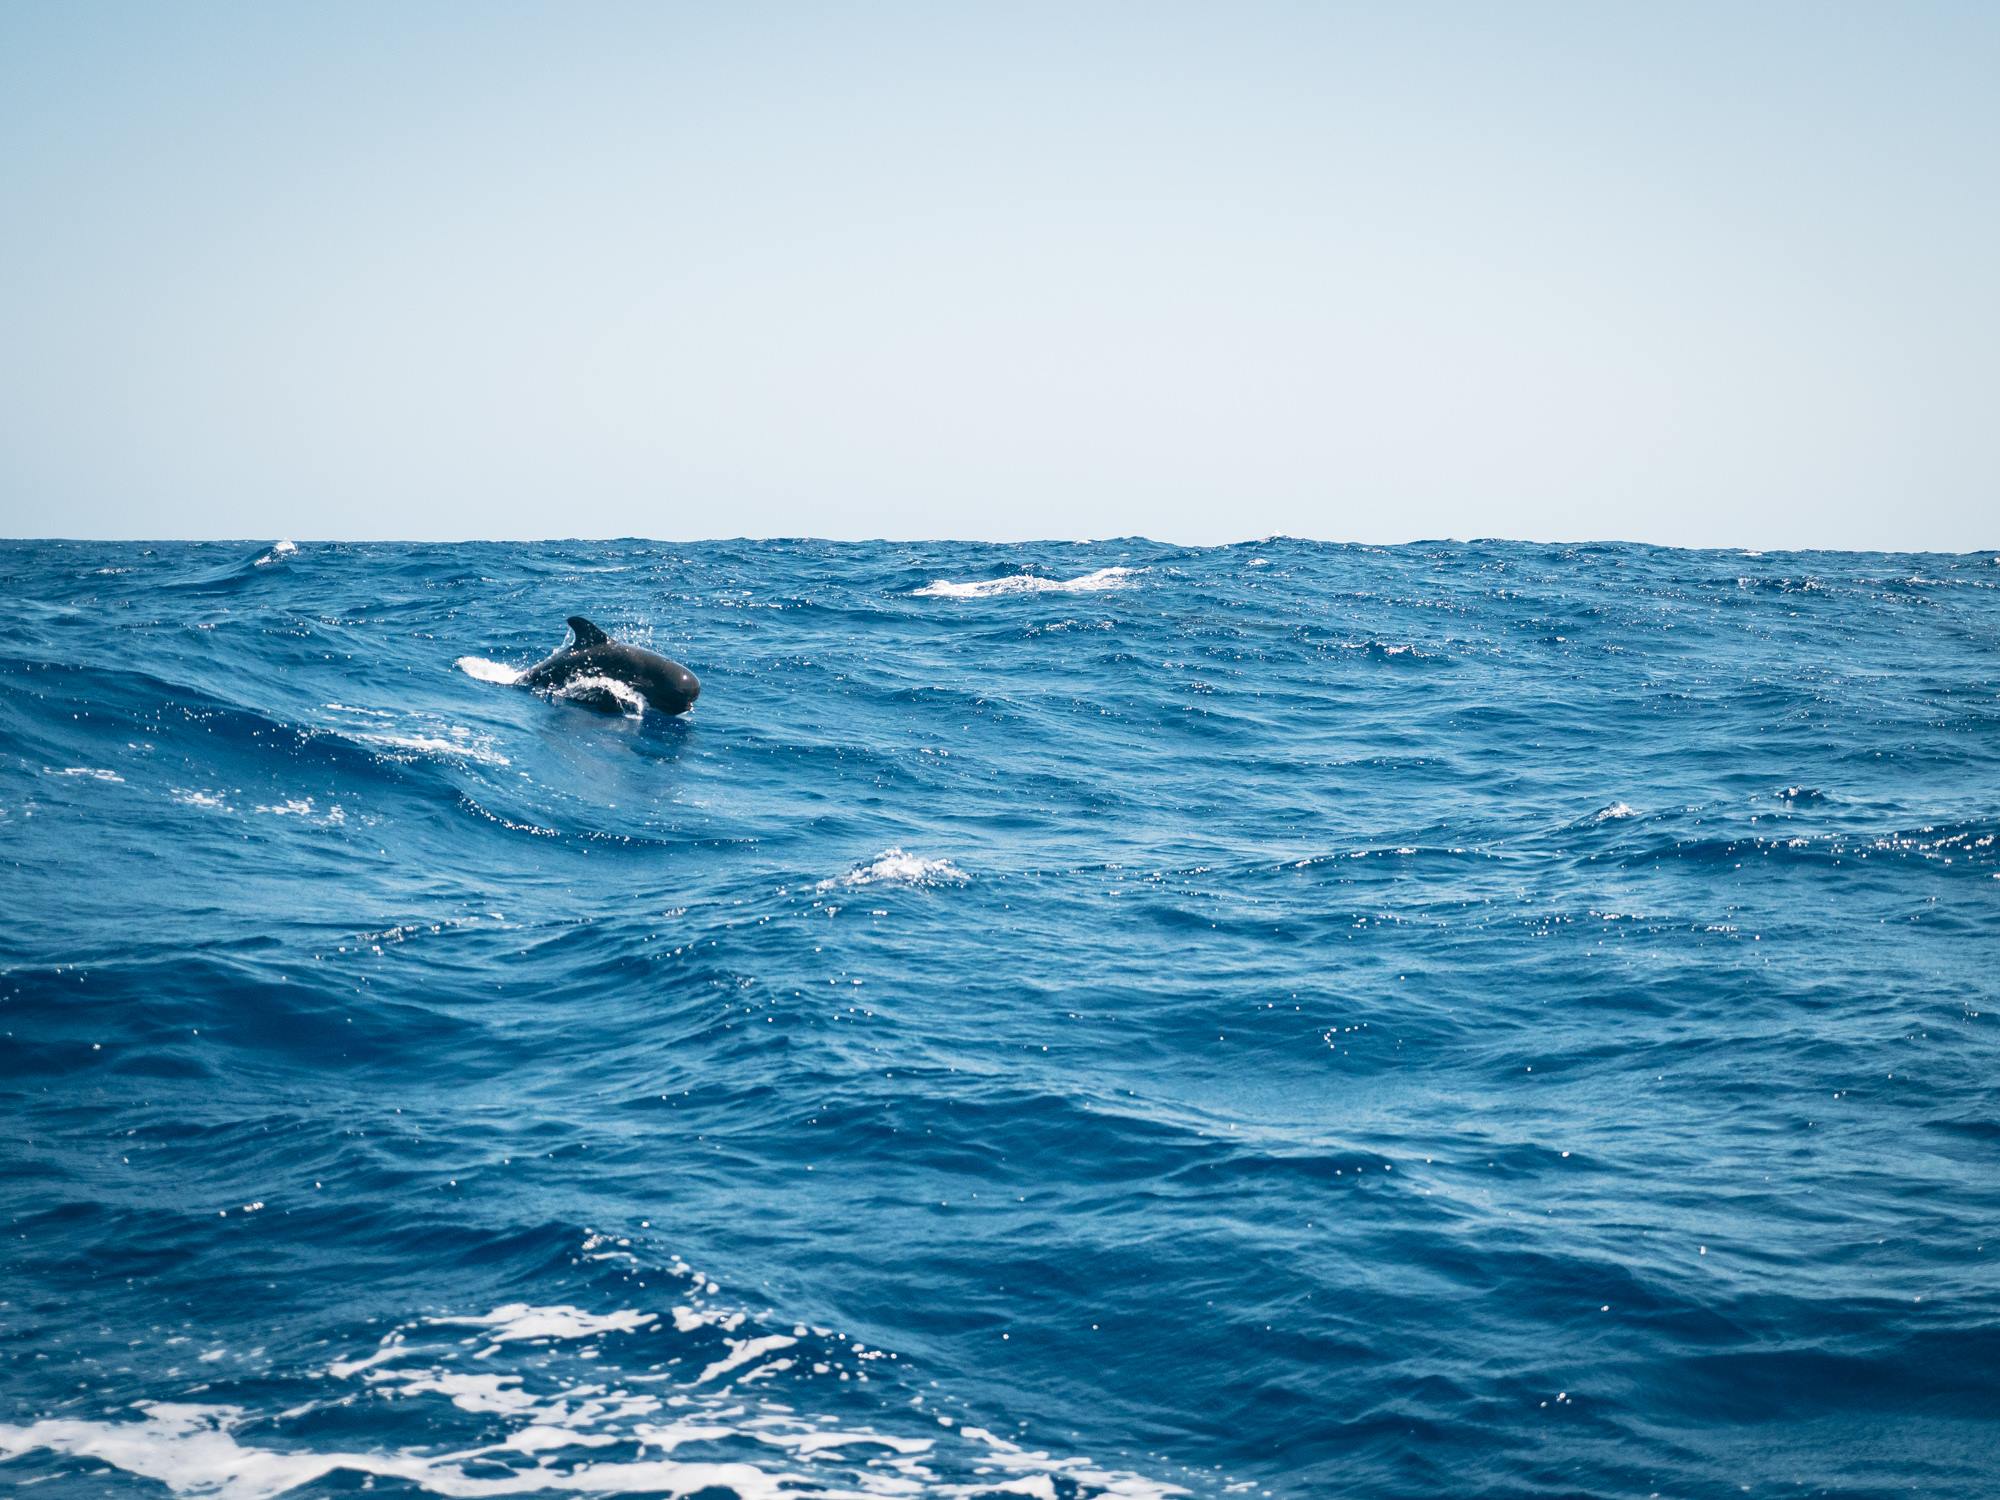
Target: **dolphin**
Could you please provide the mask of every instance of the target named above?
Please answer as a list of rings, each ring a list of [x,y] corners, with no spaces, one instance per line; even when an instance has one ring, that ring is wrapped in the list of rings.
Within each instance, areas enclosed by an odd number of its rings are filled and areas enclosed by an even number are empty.
[[[652,709],[674,716],[690,709],[701,691],[699,679],[683,665],[643,648],[615,641],[589,620],[575,615],[567,620],[571,640],[521,675],[519,682],[534,688],[560,689],[575,683],[578,690],[568,695],[585,705],[616,711],[621,709],[620,696],[610,684],[621,685],[636,692]]]

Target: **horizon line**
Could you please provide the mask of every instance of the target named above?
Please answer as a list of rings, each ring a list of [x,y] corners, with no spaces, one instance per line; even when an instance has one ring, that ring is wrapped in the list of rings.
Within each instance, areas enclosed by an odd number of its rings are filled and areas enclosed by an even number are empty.
[[[0,535],[0,545],[40,544],[86,546],[372,546],[451,547],[493,545],[552,545],[628,543],[652,546],[684,546],[813,544],[832,546],[892,545],[1014,547],[1038,546],[1063,547],[1133,544],[1187,551],[1209,551],[1289,543],[1328,547],[1382,550],[1495,545],[1558,548],[1644,549],[1661,552],[1768,554],[1774,553],[1869,554],[1966,558],[1990,553],[2000,565],[2000,546],[1982,546],[1956,550],[1928,547],[1758,546],[1730,543],[1691,545],[1609,537],[1543,538],[1492,535],[1464,537],[1414,537],[1389,543],[1280,533],[1220,542],[1181,542],[1132,533],[1100,537],[1026,537],[1018,538],[778,535],[721,535],[672,538],[633,534],[478,537],[292,537],[277,535],[131,536]]]

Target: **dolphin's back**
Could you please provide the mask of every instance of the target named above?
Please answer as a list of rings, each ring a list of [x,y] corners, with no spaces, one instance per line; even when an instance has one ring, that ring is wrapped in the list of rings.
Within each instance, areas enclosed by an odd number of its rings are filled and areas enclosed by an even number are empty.
[[[677,715],[692,707],[701,690],[699,679],[681,664],[644,648],[615,640],[585,617],[571,616],[567,621],[572,640],[522,675],[522,682],[531,687],[559,687],[579,677],[603,677],[634,689],[657,711]]]

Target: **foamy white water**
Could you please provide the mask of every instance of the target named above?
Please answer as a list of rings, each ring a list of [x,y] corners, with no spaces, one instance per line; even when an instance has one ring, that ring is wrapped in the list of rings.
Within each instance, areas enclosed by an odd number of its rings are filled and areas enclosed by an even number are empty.
[[[486,658],[468,655],[457,658],[455,665],[458,669],[477,680],[495,684],[510,685],[518,682],[523,674],[522,670]]]
[[[432,1325],[477,1327],[489,1330],[485,1337],[496,1343],[542,1339],[571,1340],[589,1338],[608,1332],[632,1331],[655,1321],[657,1314],[625,1310],[599,1316],[568,1305],[538,1307],[524,1303],[511,1303],[480,1316],[440,1317],[428,1320]]]
[[[268,1445],[269,1419],[224,1402],[139,1402],[132,1417],[60,1418],[0,1426],[0,1461],[40,1450],[93,1459],[199,1500],[272,1500],[339,1473],[455,1499],[550,1493],[683,1496],[714,1490],[746,1500],[858,1500],[862,1497],[1024,1495],[1054,1500],[1058,1477],[1073,1491],[1154,1500],[1187,1493],[1176,1485],[1075,1455],[1054,1456],[928,1409],[922,1394],[880,1423],[821,1415],[760,1396],[765,1381],[798,1366],[794,1352],[810,1346],[813,1370],[833,1382],[868,1383],[872,1366],[894,1357],[829,1329],[795,1324],[788,1333],[734,1333],[746,1323],[746,1309],[711,1304],[717,1285],[679,1259],[654,1274],[690,1284],[670,1319],[637,1307],[596,1314],[573,1306],[510,1303],[484,1314],[435,1316],[395,1327],[367,1354],[333,1361],[317,1374],[323,1389],[284,1415],[286,1421],[349,1405],[363,1393],[373,1409],[406,1408],[414,1415],[447,1407],[493,1424],[484,1443],[361,1448]],[[218,1363],[233,1352],[218,1347],[201,1358]]]
[[[917,597],[979,598],[1012,593],[1087,593],[1108,591],[1129,587],[1132,577],[1145,570],[1114,566],[1101,569],[1071,579],[1061,580],[1023,573],[996,579],[963,583],[939,579],[914,591]]]
[[[868,864],[858,866],[841,876],[820,881],[815,889],[825,891],[840,887],[854,887],[882,883],[913,885],[965,885],[971,878],[948,859],[914,855],[896,846],[885,851]]]

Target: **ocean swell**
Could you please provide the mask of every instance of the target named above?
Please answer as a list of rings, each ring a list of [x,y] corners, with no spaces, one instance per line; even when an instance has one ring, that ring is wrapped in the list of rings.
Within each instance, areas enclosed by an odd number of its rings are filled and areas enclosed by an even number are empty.
[[[378,1494],[964,1497],[1639,1495],[1988,1494],[2000,1297],[1992,1245],[2000,923],[2000,602],[1991,555],[1729,554],[1488,542],[1363,549],[1272,537],[1249,546],[565,542],[466,546],[11,543],[0,681],[0,824],[13,877],[0,938],[0,1489],[44,1500]],[[658,622],[706,686],[697,716],[581,712],[559,694],[507,691],[576,616]]]

